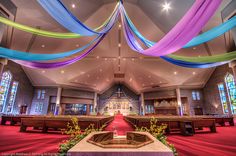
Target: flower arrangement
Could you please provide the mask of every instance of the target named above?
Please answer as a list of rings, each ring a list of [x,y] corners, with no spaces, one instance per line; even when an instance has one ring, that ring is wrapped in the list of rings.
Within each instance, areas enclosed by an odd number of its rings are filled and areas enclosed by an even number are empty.
[[[159,126],[157,124],[157,119],[153,117],[152,119],[151,117],[150,124],[150,128],[145,127],[141,127],[141,128],[136,127],[135,130],[141,132],[148,132],[152,135],[158,140],[168,147],[172,150],[175,156],[179,155],[178,154],[173,144],[171,144],[167,141],[167,137],[164,135],[165,131],[165,130],[167,127],[166,123]]]
[[[68,140],[64,140],[59,146],[58,155],[61,156],[66,156],[68,150],[70,149],[89,134],[92,132],[101,131],[102,131],[105,126],[104,124],[101,128],[97,129],[94,128],[94,124],[90,124],[83,132],[78,124],[78,118],[74,117],[71,120],[73,121],[67,125],[67,130],[62,131],[63,135],[64,134],[70,135],[69,136]]]

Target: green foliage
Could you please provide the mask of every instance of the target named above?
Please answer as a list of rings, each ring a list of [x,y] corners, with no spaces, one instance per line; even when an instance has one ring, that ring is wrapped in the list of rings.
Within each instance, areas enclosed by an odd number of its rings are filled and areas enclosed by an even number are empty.
[[[58,156],[66,156],[67,151],[77,144],[80,141],[84,138],[89,134],[92,132],[101,131],[102,131],[105,126],[104,124],[100,129],[96,129],[94,128],[94,124],[90,124],[83,132],[78,124],[78,118],[74,117],[70,120],[73,122],[67,124],[67,130],[62,131],[63,135],[64,134],[70,135],[69,136],[68,140],[64,140],[59,146]]]
[[[158,126],[157,122],[158,122],[156,118],[152,117],[150,121],[150,128],[144,127],[138,128],[137,126],[135,130],[137,131],[144,132],[148,132],[154,136],[154,137],[172,150],[175,156],[179,155],[178,154],[173,144],[171,144],[167,141],[167,137],[164,134],[165,130],[167,127],[167,125],[165,124],[161,124],[163,125]]]

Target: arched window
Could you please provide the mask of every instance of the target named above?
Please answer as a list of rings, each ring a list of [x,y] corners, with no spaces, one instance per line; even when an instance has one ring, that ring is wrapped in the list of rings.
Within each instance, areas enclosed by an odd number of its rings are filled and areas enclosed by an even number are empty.
[[[8,92],[12,77],[12,75],[8,70],[6,73],[5,71],[2,75],[0,86],[0,112],[3,112],[4,110],[5,105],[6,103]]]
[[[236,89],[235,82],[234,78],[232,74],[227,74],[225,78],[225,82],[227,87],[228,94],[229,96],[231,109],[233,114],[236,114]]]
[[[225,88],[223,83],[219,83],[221,84],[218,84],[218,88],[219,92],[222,105],[223,109],[223,111],[226,115],[228,112],[227,99],[226,95],[227,95],[225,91]]]
[[[19,84],[17,81],[13,81],[10,93],[10,95],[6,111],[8,113],[12,113],[15,101],[17,91],[18,87],[18,83]]]

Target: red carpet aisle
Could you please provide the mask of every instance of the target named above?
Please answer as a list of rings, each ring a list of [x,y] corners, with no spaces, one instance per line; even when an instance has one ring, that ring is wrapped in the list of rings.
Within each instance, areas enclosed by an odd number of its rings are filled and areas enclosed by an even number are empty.
[[[67,136],[65,135],[57,134],[53,134],[33,133],[23,133],[19,132],[19,126],[4,126],[0,125],[0,155],[19,153],[29,153],[29,155],[33,155],[37,154],[48,153],[49,155],[53,153],[57,153],[58,149],[58,144],[67,138]]]
[[[124,120],[123,115],[117,115],[113,118],[115,119],[104,129],[107,131],[112,131],[116,130],[118,135],[126,135],[126,132],[129,131],[133,131],[134,129]]]

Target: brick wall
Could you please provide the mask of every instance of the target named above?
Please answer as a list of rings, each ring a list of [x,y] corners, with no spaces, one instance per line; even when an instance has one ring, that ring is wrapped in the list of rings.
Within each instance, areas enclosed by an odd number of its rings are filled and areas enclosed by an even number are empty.
[[[19,82],[19,86],[18,87],[15,101],[14,106],[13,113],[19,113],[19,106],[22,105],[26,105],[28,106],[27,111],[27,113],[29,113],[33,96],[34,90],[34,88],[31,83],[21,66],[11,61],[8,61],[8,63],[4,68],[3,72],[8,71],[10,71],[12,75],[12,78],[11,85],[13,81],[17,81]],[[10,87],[9,91],[10,93],[10,89],[11,89]],[[9,93],[8,95],[10,95]],[[8,98],[9,100],[9,97]]]
[[[35,89],[34,96],[32,101],[32,105],[31,109],[30,114],[44,115],[48,114],[48,108],[50,103],[54,103],[55,105],[57,93],[57,87],[36,87]],[[62,89],[61,99],[63,97],[65,97],[75,99],[90,99],[92,102],[94,98],[94,92],[84,91],[72,89]],[[37,94],[38,90],[45,90],[45,98],[43,99],[39,99],[37,98]],[[42,112],[36,112],[36,106],[39,102],[43,103],[43,107]],[[90,103],[93,104],[93,102]]]
[[[203,101],[204,103],[203,97],[204,99],[202,89],[180,89],[181,99],[182,99],[182,103],[185,107],[186,109],[186,114],[190,115],[194,115],[194,108],[203,108]],[[169,90],[163,90],[159,91],[149,92],[144,93],[144,99],[153,99],[170,98],[176,98],[176,91],[175,89],[171,89]],[[192,91],[198,91],[200,94],[200,100],[193,100],[192,97]],[[146,100],[145,102],[147,102]]]
[[[43,115],[47,114],[48,110],[48,107],[50,102],[50,98],[56,97],[57,95],[57,88],[49,87],[36,87],[35,89],[31,107],[30,114],[35,115]],[[37,98],[37,94],[38,90],[45,90],[45,95],[44,99],[39,99]],[[40,102],[44,103],[43,104],[42,112],[37,112],[35,111],[36,109],[36,105]]]
[[[206,114],[223,114],[222,103],[221,105],[220,97],[217,84],[224,82],[224,79],[227,73],[229,73],[233,74],[231,67],[230,69],[227,63],[226,65],[221,66],[217,67],[206,84],[203,89],[204,101],[204,110]],[[225,88],[226,90],[226,85]],[[229,101],[228,98],[227,100]]]

